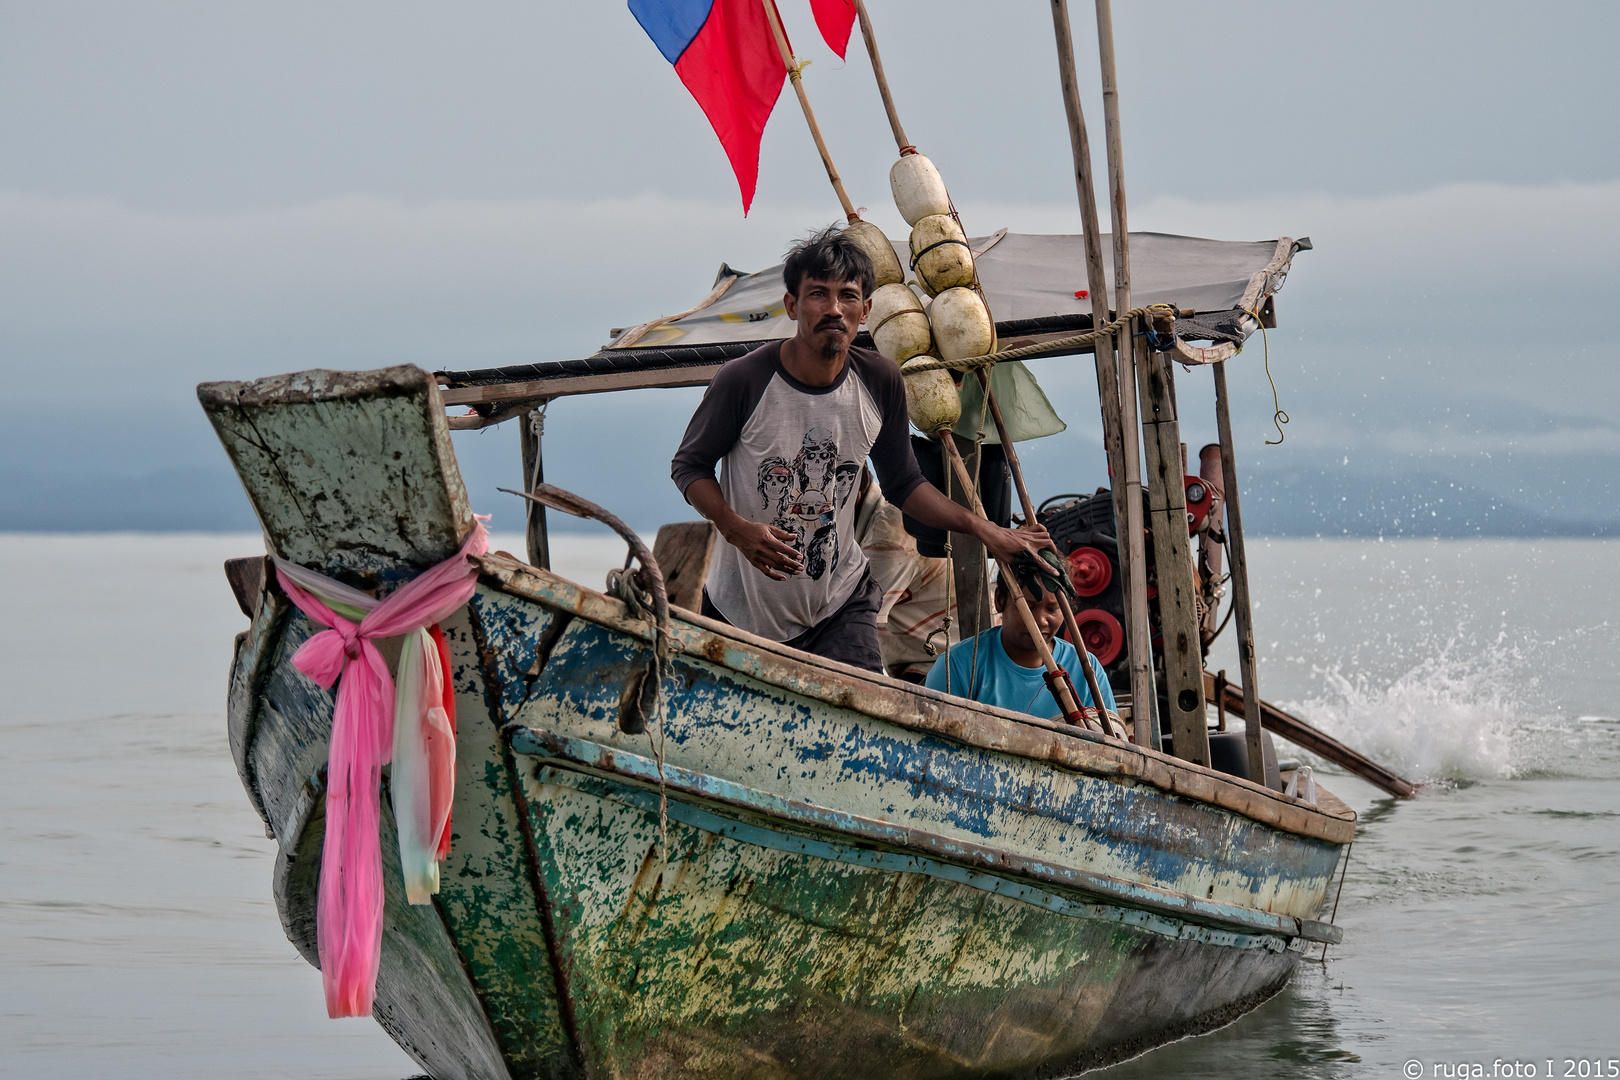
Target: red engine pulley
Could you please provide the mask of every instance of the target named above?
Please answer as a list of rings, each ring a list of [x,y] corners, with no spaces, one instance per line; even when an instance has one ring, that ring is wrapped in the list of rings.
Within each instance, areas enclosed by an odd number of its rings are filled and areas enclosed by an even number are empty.
[[[1114,662],[1124,649],[1124,632],[1118,620],[1108,611],[1100,609],[1086,609],[1075,614],[1076,622],[1087,651],[1094,655],[1100,663],[1106,666]]]
[[[1103,592],[1112,580],[1112,565],[1106,554],[1096,548],[1083,546],[1071,551],[1067,557],[1071,580],[1078,595],[1085,597],[1095,596]]]

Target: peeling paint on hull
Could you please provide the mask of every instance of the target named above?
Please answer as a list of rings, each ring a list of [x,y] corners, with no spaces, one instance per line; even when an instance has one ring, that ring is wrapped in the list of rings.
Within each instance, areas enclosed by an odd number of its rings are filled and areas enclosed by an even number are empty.
[[[650,753],[649,736],[623,737],[611,723],[621,671],[642,661],[642,643],[587,622],[523,601],[482,585],[470,610],[447,625],[460,718],[453,848],[433,920],[392,892],[377,1015],[433,1077],[921,1077],[1066,1075],[1228,1022],[1284,985],[1302,944],[1288,934],[1236,931],[1010,875],[1001,875],[686,797],[669,801],[667,863],[659,860],[657,790],[515,752],[502,731],[518,716]],[[806,702],[707,662],[678,662],[666,716],[668,761],[808,799],[1089,867],[1155,886],[1202,883],[1201,898],[1287,898],[1276,913],[1314,917],[1339,849],[1165,794],[893,730],[863,714]],[[313,960],[314,889],[321,831],[310,777],[324,758],[332,698],[301,679],[286,661],[311,630],[303,615],[267,603],[248,642],[280,631],[280,641],[240,650],[239,664],[259,667],[252,737],[241,738],[259,801],[299,874],[278,874],[278,902]],[[1149,814],[1155,830],[1123,829],[1117,814]],[[415,958],[456,957],[460,972]],[[770,716],[779,722],[738,723],[739,714]]]

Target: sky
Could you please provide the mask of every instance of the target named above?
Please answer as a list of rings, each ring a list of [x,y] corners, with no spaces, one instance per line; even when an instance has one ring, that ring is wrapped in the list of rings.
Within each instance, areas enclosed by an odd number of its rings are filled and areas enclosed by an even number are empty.
[[[700,111],[622,3],[0,2],[0,377],[0,529],[244,528],[253,522],[193,394],[196,383],[318,367],[468,368],[587,356],[617,327],[684,308],[706,292],[720,262],[756,270],[839,212],[790,92],[766,129],[756,203],[746,219],[727,162]],[[1119,3],[1114,11],[1131,228],[1235,239],[1311,236],[1276,304],[1280,326],[1230,364],[1240,464],[1255,476],[1255,519],[1272,531],[1586,531],[1620,522],[1620,372],[1603,340],[1620,272],[1620,78],[1611,60],[1620,8],[1596,3]],[[938,165],[970,231],[1078,232],[1079,222],[1047,3],[869,2],[907,133]],[[668,461],[700,391],[683,389],[558,400],[547,417],[547,476],[648,526],[693,516],[668,481]],[[819,41],[805,0],[779,0],[820,119],[852,197],[894,238],[905,235],[885,180],[895,152],[859,41],[841,62]],[[1086,360],[1046,360],[1032,366],[1071,429],[1024,449],[1036,497],[1103,483],[1094,378]],[[511,424],[455,438],[476,507],[515,524],[520,512],[494,486],[518,480],[517,435]],[[1072,5],[1080,78],[1097,154],[1103,143],[1092,8]],[[1193,370],[1178,381],[1186,441],[1194,447],[1214,437],[1208,373]],[[1266,355],[1288,433],[1277,446]]]

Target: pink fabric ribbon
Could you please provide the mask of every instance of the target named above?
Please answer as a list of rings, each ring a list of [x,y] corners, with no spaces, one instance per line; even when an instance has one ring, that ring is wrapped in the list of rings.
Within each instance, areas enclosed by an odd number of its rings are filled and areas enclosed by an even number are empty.
[[[380,959],[384,897],[380,842],[380,771],[394,749],[396,725],[429,726],[421,736],[433,763],[424,767],[438,782],[413,784],[412,801],[435,800],[444,806],[412,807],[408,816],[436,824],[447,820],[453,785],[443,783],[445,743],[441,718],[426,715],[442,705],[442,682],[432,679],[440,653],[434,647],[431,665],[412,665],[422,683],[401,694],[421,716],[396,715],[400,703],[388,668],[373,641],[408,634],[407,651],[427,629],[465,606],[475,590],[477,570],[467,557],[487,552],[487,533],[480,519],[458,553],[379,601],[308,570],[277,559],[277,578],[288,596],[309,618],[328,628],[310,638],[292,657],[292,665],[324,689],[338,683],[328,761],[325,832],[317,909],[317,945],[330,1017],[370,1015]],[[332,605],[366,611],[357,623],[333,610]],[[441,837],[434,834],[428,841],[436,859]],[[411,902],[428,902],[413,889]],[[396,820],[403,816],[396,793]],[[437,890],[436,862],[431,886]]]

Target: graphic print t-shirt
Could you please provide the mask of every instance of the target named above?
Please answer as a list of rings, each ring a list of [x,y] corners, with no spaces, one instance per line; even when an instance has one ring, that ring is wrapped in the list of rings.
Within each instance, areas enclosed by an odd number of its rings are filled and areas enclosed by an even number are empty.
[[[781,342],[772,342],[724,365],[710,384],[672,463],[672,478],[683,494],[695,479],[715,479],[715,464],[722,464],[718,481],[727,502],[739,516],[787,531],[805,563],[801,574],[776,582],[751,565],[738,550],[719,537],[706,586],[711,602],[735,626],[778,642],[794,638],[839,609],[857,587],[867,564],[853,533],[861,464],[870,456],[885,497],[898,506],[924,481],[909,443],[903,380],[896,364],[874,351],[852,348],[840,377],[827,387],[806,386],[789,375],[780,364]]]

